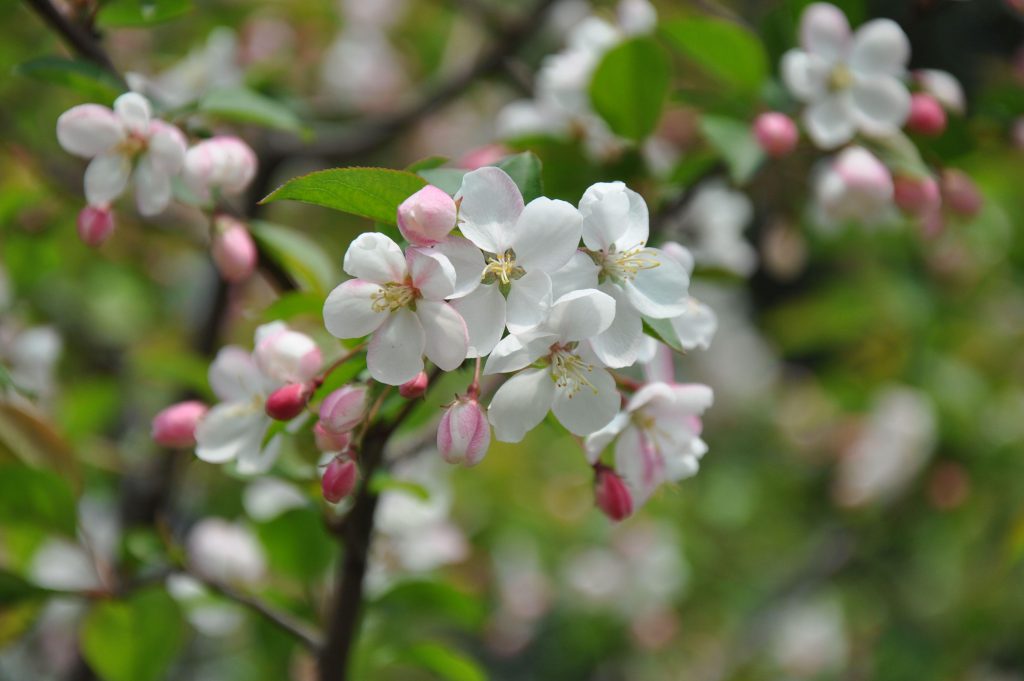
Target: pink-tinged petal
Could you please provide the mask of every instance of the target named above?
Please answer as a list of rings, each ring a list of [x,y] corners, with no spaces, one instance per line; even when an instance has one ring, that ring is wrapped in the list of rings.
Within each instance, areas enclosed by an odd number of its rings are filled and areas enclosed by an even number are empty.
[[[858,79],[851,90],[854,118],[859,128],[868,135],[880,136],[894,133],[906,122],[911,106],[911,96],[904,84],[895,78],[885,77],[876,77],[868,79]]]
[[[443,241],[434,246],[430,250],[439,253],[447,258],[455,270],[455,289],[449,298],[461,298],[473,291],[480,285],[481,277],[485,264],[483,255],[479,248],[466,238],[455,236],[449,236]]]
[[[850,37],[850,26],[845,14],[837,7],[829,3],[819,2],[809,5],[802,13],[800,25],[800,44],[806,51],[829,60],[836,60],[845,53]]]
[[[583,217],[582,228],[582,239],[588,249],[601,251],[607,251],[626,233],[630,226],[630,199],[622,182],[596,183],[587,189],[580,201],[579,210]]]
[[[599,430],[608,424],[619,411],[620,399],[614,380],[604,368],[594,367],[592,371],[588,372],[586,378],[594,387],[584,386],[574,393],[564,388],[556,388],[552,406],[552,410],[559,422],[575,435],[588,435]]]
[[[429,360],[444,371],[452,371],[462,364],[468,351],[468,335],[466,323],[456,310],[448,303],[421,299],[417,304],[416,314],[419,318],[425,337],[424,353]]]
[[[344,257],[343,268],[349,275],[370,282],[382,285],[391,282],[404,282],[408,273],[405,258],[400,247],[387,236],[377,233],[363,233],[351,243]]]
[[[660,264],[656,267],[639,271],[633,280],[624,282],[623,287],[627,298],[634,308],[644,316],[659,319],[675,317],[687,309],[689,278],[684,268],[671,258],[665,256],[655,249],[651,249]]]
[[[424,330],[416,314],[407,309],[403,308],[390,314],[388,320],[378,328],[369,344],[367,355],[367,366],[372,377],[376,380],[389,385],[400,385],[413,378],[423,369],[423,356],[425,344]]]
[[[593,465],[598,461],[602,452],[630,424],[630,416],[625,413],[619,413],[604,427],[587,436],[584,441],[584,445],[588,462]]]
[[[855,130],[854,114],[850,97],[841,93],[834,95],[810,105],[804,112],[804,123],[808,133],[812,140],[820,149],[832,149],[848,142],[853,138]]]
[[[471,466],[478,464],[484,457],[489,446],[491,437],[490,426],[484,413],[477,401],[463,398],[458,400],[446,410],[439,424],[437,435],[437,447],[446,462]]]
[[[501,253],[511,247],[511,236],[512,230],[524,208],[523,198],[514,181],[501,169],[494,167],[484,167],[466,174],[456,198],[457,202],[461,201],[459,212],[459,227],[463,234],[481,249],[493,253]]]
[[[554,396],[554,384],[548,369],[530,369],[517,374],[504,383],[495,394],[488,408],[488,418],[494,429],[495,439],[504,442],[520,442],[527,433],[538,425],[551,407]]]
[[[325,327],[333,335],[338,338],[359,338],[376,330],[389,317],[386,310],[378,311],[373,308],[375,297],[383,292],[379,285],[359,279],[352,279],[341,284],[329,294],[324,304],[323,312]]]
[[[208,377],[212,390],[219,399],[226,402],[248,400],[264,392],[268,384],[257,367],[250,353],[238,346],[226,346],[220,350],[211,364]]]
[[[211,463],[222,463],[237,459],[246,451],[254,448],[259,449],[268,419],[263,413],[262,406],[251,402],[226,402],[214,406],[199,422],[195,430],[196,445],[196,456],[202,460]]]
[[[525,368],[548,353],[550,346],[558,341],[557,335],[535,330],[518,335],[509,335],[502,339],[493,349],[488,356],[483,373],[489,375],[500,373],[511,373]]]
[[[506,323],[511,333],[520,333],[536,326],[544,320],[552,303],[550,277],[544,272],[540,270],[533,270],[528,272],[520,278],[512,281],[507,301],[506,312],[507,316]]]
[[[86,170],[84,180],[85,195],[90,204],[96,206],[104,206],[120,196],[125,191],[131,170],[131,165],[126,157],[116,153],[98,155],[89,164]]]
[[[615,449],[615,466],[632,491],[637,505],[643,504],[666,478],[666,469],[665,460],[652,441],[639,428],[629,427],[618,439]]]
[[[151,115],[151,105],[145,97],[135,92],[128,92],[118,97],[114,102],[113,109],[126,128],[134,133],[148,135]]]
[[[610,368],[620,368],[633,365],[636,361],[643,333],[641,317],[627,300],[625,294],[618,285],[608,282],[600,286],[601,291],[615,299],[615,309],[613,321],[607,329],[599,334],[590,338],[591,348],[604,365]]]
[[[584,289],[564,295],[553,304],[544,328],[549,330],[564,342],[584,340],[600,334],[610,326],[614,319],[616,307],[614,298],[598,290],[592,289]]]
[[[57,137],[60,144],[67,152],[81,157],[90,158],[107,152],[124,139],[125,135],[124,127],[111,109],[95,104],[86,104],[73,107],[59,117],[57,123]]]
[[[885,75],[895,77],[903,77],[910,57],[910,41],[900,26],[890,19],[876,19],[862,25],[853,37],[849,58],[850,67],[858,74],[864,76]]]
[[[419,290],[424,299],[437,301],[445,299],[453,293],[455,288],[456,274],[454,267],[446,257],[438,252],[430,250],[414,248],[409,248],[405,254],[408,270],[413,286]]]
[[[184,135],[177,127],[160,120],[154,120],[150,125],[151,134],[149,143],[147,156],[155,167],[170,175],[176,175],[183,168],[187,145]]]
[[[491,352],[501,337],[506,325],[506,300],[501,294],[497,285],[481,285],[471,293],[462,298],[451,301],[451,304],[465,321],[468,334],[468,357],[482,357]]]
[[[517,263],[528,271],[541,270],[547,273],[552,273],[566,264],[578,248],[581,234],[582,217],[575,207],[566,202],[539,197],[528,204],[520,215],[512,235],[512,246],[515,252]]]
[[[136,201],[140,214],[147,217],[157,215],[167,208],[172,196],[172,189],[169,175],[164,171],[155,167],[149,155],[141,157],[134,174]]]
[[[830,70],[830,64],[820,57],[803,51],[794,49],[784,53],[781,63],[781,73],[783,81],[791,94],[797,99],[804,102],[811,102],[816,101],[826,96],[828,92],[828,81]]]
[[[323,400],[319,409],[320,424],[328,431],[332,433],[346,432],[355,428],[362,420],[365,413],[368,399],[368,392],[366,387],[361,385],[347,385],[333,391]]]

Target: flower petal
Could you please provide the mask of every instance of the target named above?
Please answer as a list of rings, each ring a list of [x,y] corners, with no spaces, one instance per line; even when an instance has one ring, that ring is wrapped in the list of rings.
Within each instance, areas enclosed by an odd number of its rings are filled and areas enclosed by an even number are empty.
[[[451,301],[451,304],[464,320],[467,327],[469,343],[467,357],[485,357],[496,345],[504,332],[506,317],[506,302],[496,285],[482,285],[464,297]]]
[[[534,327],[544,320],[552,303],[550,278],[543,270],[533,270],[516,280],[512,280],[507,302],[507,325],[511,333],[518,333]]]
[[[265,473],[271,469],[279,454],[282,443],[282,434],[274,435],[265,445],[261,447],[262,443],[270,424],[266,421],[265,426],[259,435],[259,442],[256,447],[247,446],[240,451],[236,465],[237,472],[242,475],[256,475]]]
[[[539,197],[527,205],[521,213],[511,237],[517,263],[528,271],[539,270],[550,273],[565,265],[577,250],[580,241],[582,217],[577,209],[568,202]]]
[[[599,289],[613,298],[616,304],[614,318],[610,326],[604,331],[590,339],[591,348],[604,365],[611,368],[620,368],[630,366],[635,363],[643,334],[641,317],[629,302],[621,288],[615,284],[606,281]]]
[[[911,96],[905,85],[896,78],[880,76],[867,79],[858,79],[851,90],[854,117],[858,126],[865,134],[879,136],[895,133],[906,121],[910,111]]]
[[[417,315],[408,309],[402,308],[390,314],[386,322],[380,326],[374,334],[368,348],[367,357],[367,365],[372,378],[388,385],[400,385],[414,378],[423,368],[423,355],[425,344],[425,333]]]
[[[393,240],[380,233],[363,233],[351,243],[344,257],[343,268],[350,276],[380,285],[392,282],[404,282],[407,274],[407,263],[401,249]]]
[[[131,170],[131,166],[127,158],[118,153],[110,153],[97,156],[89,163],[84,176],[84,187],[86,198],[90,204],[96,206],[108,204],[123,193],[127,184]]]
[[[569,292],[589,288],[597,288],[600,267],[594,263],[590,256],[581,251],[577,251],[565,266],[551,274],[552,286],[552,296],[555,300]]]
[[[413,284],[426,300],[443,300],[454,292],[456,273],[452,263],[440,252],[414,248],[409,248],[406,252],[406,260],[409,273]]]
[[[616,306],[613,298],[607,294],[595,289],[584,289],[564,295],[553,304],[544,328],[549,329],[564,342],[584,340],[600,334],[610,326],[614,319]]]
[[[630,423],[630,415],[620,412],[605,426],[599,430],[592,433],[585,438],[584,445],[588,462],[592,465],[598,461],[602,452]]]
[[[94,104],[84,104],[72,108],[62,114],[57,120],[57,135],[59,143],[67,152],[86,158],[91,158],[108,151],[125,138],[124,126],[110,108]]]
[[[171,175],[178,173],[183,168],[187,145],[183,134],[177,127],[159,120],[153,120],[150,126],[152,133],[150,138],[147,156],[151,159],[153,166]]]
[[[419,318],[425,337],[424,353],[428,359],[444,371],[453,371],[465,360],[468,349],[468,335],[466,323],[456,310],[448,303],[429,300],[420,300],[417,304],[416,314]]]
[[[687,311],[671,320],[672,327],[680,341],[681,346],[686,350],[697,349],[705,349],[709,347],[718,325],[717,316],[711,308],[691,297],[687,303]]]
[[[382,291],[379,285],[359,279],[352,279],[341,284],[329,294],[324,304],[323,313],[325,326],[329,333],[338,338],[359,338],[376,330],[388,318],[388,311],[373,311],[373,297]]]
[[[170,178],[166,172],[154,166],[148,154],[139,161],[134,174],[136,201],[140,214],[144,216],[153,216],[162,212],[169,205],[172,195],[172,191]]]
[[[849,65],[858,75],[885,75],[899,77],[904,75],[910,56],[910,41],[900,26],[890,19],[875,19],[864,24],[857,30],[853,37],[850,50]]]
[[[655,443],[636,427],[629,427],[620,435],[615,448],[615,469],[624,479],[633,493],[634,504],[639,505],[645,502],[665,479],[666,475],[664,458],[655,446]]]
[[[143,96],[134,92],[128,92],[120,96],[114,101],[113,108],[118,117],[127,129],[135,133],[148,134],[151,115],[151,107],[149,101]]]
[[[209,368],[208,379],[214,394],[224,402],[249,400],[267,391],[273,384],[269,383],[257,367],[250,352],[238,346],[225,346],[217,354]]]
[[[829,72],[829,64],[821,58],[803,51],[794,49],[784,53],[781,63],[781,72],[784,83],[791,94],[800,101],[809,102],[816,101],[826,96],[828,91],[827,84]]]
[[[517,374],[504,383],[496,392],[488,408],[488,418],[494,429],[495,439],[504,442],[520,442],[526,433],[538,425],[551,407],[554,394],[554,384],[548,369],[530,369]]]
[[[463,234],[481,249],[493,253],[502,253],[511,247],[511,232],[524,208],[523,198],[516,184],[507,173],[497,167],[484,167],[466,174],[456,198],[457,203],[461,198],[459,213],[459,227]]]
[[[689,277],[684,269],[678,262],[655,249],[651,249],[660,264],[656,267],[639,271],[633,280],[624,282],[623,288],[629,301],[635,309],[643,315],[657,319],[674,317],[684,312],[687,308]]]
[[[588,249],[606,251],[624,235],[630,227],[630,198],[623,182],[595,183],[586,190],[579,204],[579,211],[583,217],[582,228],[582,239]]]
[[[805,111],[803,119],[809,135],[816,145],[823,149],[833,149],[851,140],[855,131],[854,120],[850,98],[841,94],[837,94],[811,104]]]
[[[808,52],[830,60],[836,60],[845,52],[850,36],[850,25],[843,11],[829,3],[820,2],[809,5],[803,12],[800,23],[800,44]]]
[[[450,297],[455,298],[463,297],[477,288],[481,280],[481,275],[485,266],[484,258],[479,248],[466,238],[455,236],[449,236],[445,240],[429,249],[445,256],[453,266],[455,273],[455,288]]]
[[[227,402],[216,405],[207,412],[197,425],[195,435],[197,443],[196,455],[199,459],[212,463],[222,463],[236,459],[248,450],[259,449],[264,432],[267,419],[260,405],[247,401],[245,402]]]
[[[602,368],[594,368],[587,377],[594,389],[585,386],[573,393],[566,389],[556,389],[552,409],[559,422],[575,435],[588,435],[599,430],[608,424],[618,412],[621,399],[611,375]]]
[[[510,373],[523,369],[547,353],[550,346],[559,339],[554,335],[543,331],[534,330],[518,335],[509,335],[502,339],[493,349],[488,356],[483,373],[489,375],[500,373]]]

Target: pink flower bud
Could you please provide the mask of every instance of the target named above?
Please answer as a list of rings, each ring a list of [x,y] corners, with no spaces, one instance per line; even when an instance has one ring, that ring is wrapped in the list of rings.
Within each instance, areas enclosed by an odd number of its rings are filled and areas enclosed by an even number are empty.
[[[468,151],[458,160],[457,165],[461,168],[469,170],[475,170],[485,166],[492,165],[511,153],[509,149],[503,145],[495,143],[477,147]]]
[[[87,205],[80,212],[77,219],[77,230],[82,241],[87,245],[94,248],[99,246],[111,236],[115,229],[115,222],[113,214],[109,206],[95,206]]]
[[[152,420],[151,431],[152,439],[158,444],[165,447],[183,448],[196,445],[195,430],[199,421],[207,413],[208,407],[204,404],[195,400],[177,403],[162,410]]]
[[[938,101],[931,95],[924,93],[916,93],[912,95],[910,111],[906,125],[907,129],[915,133],[928,136],[937,136],[946,130],[947,123],[946,112]]]
[[[325,428],[322,422],[318,422],[314,427],[313,432],[317,448],[323,452],[341,452],[347,450],[350,442],[351,436],[349,431],[341,432],[333,432]]]
[[[448,463],[474,466],[483,459],[488,449],[491,437],[490,427],[485,414],[476,400],[462,397],[449,407],[442,417],[437,434],[437,446],[442,456]]]
[[[322,354],[315,341],[305,334],[291,329],[283,322],[277,321],[259,327],[256,331],[256,339],[253,357],[258,368],[266,375],[282,383],[304,383],[312,381],[320,371],[323,363]]]
[[[211,191],[216,189],[228,195],[236,195],[242,192],[254,178],[257,168],[257,161],[255,153],[245,142],[235,136],[216,136],[198,143],[187,151],[184,158],[183,178],[186,185],[201,199],[205,201],[211,199]]]
[[[283,386],[271,393],[266,400],[265,407],[266,414],[275,420],[286,421],[290,420],[301,414],[313,394],[312,388],[309,384],[294,383]]]
[[[941,190],[944,203],[952,212],[965,217],[973,217],[980,211],[983,203],[983,197],[975,184],[967,174],[957,169],[946,169],[941,175]]]
[[[761,114],[755,119],[753,128],[754,134],[759,144],[768,155],[777,158],[790,154],[798,143],[799,135],[796,125],[790,117],[778,112],[767,112]]]
[[[358,479],[358,468],[352,459],[336,457],[329,463],[324,472],[321,482],[323,496],[329,503],[338,503],[352,492]]]
[[[219,216],[215,224],[215,232],[211,247],[212,257],[222,277],[228,282],[237,283],[250,277],[256,269],[258,255],[256,246],[247,228],[242,222],[227,216]]]
[[[398,227],[402,234],[411,244],[423,246],[433,245],[444,239],[456,225],[457,209],[454,200],[444,191],[432,185],[428,185],[409,197],[399,206],[397,214]]]
[[[908,214],[915,216],[921,216],[938,209],[942,203],[938,185],[934,178],[930,177],[919,178],[900,176],[894,179],[894,199],[897,205]]]
[[[416,377],[399,386],[399,394],[406,399],[415,399],[423,396],[428,389],[429,379],[426,373],[421,371]]]
[[[595,500],[598,507],[607,517],[614,521],[620,521],[630,516],[633,511],[632,495],[625,483],[610,467],[599,464],[595,468]]]
[[[362,420],[366,408],[367,390],[364,386],[344,386],[329,394],[323,401],[319,411],[321,423],[325,429],[337,433],[350,431]]]

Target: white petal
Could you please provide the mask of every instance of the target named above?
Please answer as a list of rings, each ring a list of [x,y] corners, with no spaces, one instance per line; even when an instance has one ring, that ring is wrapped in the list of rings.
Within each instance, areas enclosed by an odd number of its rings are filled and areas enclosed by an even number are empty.
[[[72,108],[62,114],[57,120],[57,136],[60,144],[67,152],[90,159],[109,150],[125,138],[124,126],[110,108],[94,104],[84,104]]]
[[[679,264],[691,278],[695,265],[695,258],[691,251],[685,247],[675,242],[666,242],[661,245],[660,250],[661,252]],[[744,225],[750,219],[743,220]]]
[[[427,300],[442,300],[451,295],[454,291],[456,276],[455,269],[449,260],[439,252],[412,248],[406,251],[406,259],[409,273],[413,284]]]
[[[136,201],[140,214],[144,216],[153,216],[162,212],[170,202],[172,194],[170,178],[166,172],[153,166],[149,155],[141,157],[134,174]]]
[[[506,302],[496,285],[482,285],[464,297],[451,301],[451,304],[464,320],[467,327],[469,342],[467,357],[482,357],[490,353],[500,339],[505,328],[506,314]]]
[[[845,51],[850,35],[850,26],[844,13],[834,5],[822,2],[810,4],[802,13],[800,25],[800,43],[805,50],[813,54],[832,60],[839,58]]]
[[[465,321],[449,303],[421,299],[417,304],[416,314],[419,318],[425,335],[424,353],[428,359],[444,371],[451,371],[458,367],[465,360],[468,349],[468,335]]]
[[[267,381],[258,368],[249,352],[238,346],[225,346],[218,353],[209,368],[208,379],[214,393],[221,400],[226,402],[248,400],[263,393],[268,386]]]
[[[500,253],[511,247],[510,233],[524,208],[523,198],[515,183],[503,170],[493,167],[484,167],[466,174],[455,198],[461,201],[459,212],[459,227],[463,234],[484,251]]]
[[[629,427],[620,435],[615,448],[615,468],[628,484],[634,496],[634,504],[639,505],[645,502],[666,478],[665,460],[649,438],[637,428]]]
[[[262,412],[262,406],[246,400],[246,402],[227,402],[216,405],[207,412],[196,427],[196,456],[202,460],[212,463],[221,463],[236,459],[245,452],[254,449],[259,450],[268,417]]]
[[[390,314],[389,318],[374,334],[368,348],[367,357],[367,366],[372,377],[380,382],[391,385],[400,385],[414,378],[423,368],[423,355],[425,344],[424,330],[416,314],[407,309],[402,308]]]
[[[826,96],[829,71],[829,64],[821,58],[803,51],[794,49],[787,52],[783,55],[781,66],[781,72],[783,80],[787,88],[794,97],[801,101],[810,102],[816,101]]]
[[[681,315],[671,320],[672,327],[678,337],[683,348],[687,350],[696,349],[707,349],[717,329],[717,317],[711,308],[691,297],[688,301],[687,310]]]
[[[823,149],[833,149],[851,140],[855,132],[852,108],[849,97],[837,94],[810,105],[804,112],[804,123],[811,138],[817,146]]]
[[[381,287],[376,284],[357,279],[352,279],[341,284],[329,294],[324,304],[323,313],[325,326],[329,333],[338,338],[359,338],[376,330],[388,317],[388,311],[373,311],[373,297],[381,292]]]
[[[582,237],[585,244],[590,250],[609,250],[611,246],[628,231],[630,216],[630,199],[623,182],[596,183],[586,190],[579,204],[579,210],[583,217],[582,228]]]
[[[236,465],[237,472],[242,475],[256,475],[265,473],[271,469],[279,454],[282,443],[282,435],[278,434],[271,438],[264,447],[246,447],[240,451]],[[265,437],[269,421],[266,421],[266,426],[260,434],[260,445]]]
[[[488,409],[488,419],[494,428],[495,438],[503,442],[520,442],[526,433],[538,425],[551,407],[554,394],[554,384],[548,369],[530,369],[517,374],[504,383],[496,392]]]
[[[85,172],[84,183],[85,194],[88,201],[91,205],[101,205],[108,204],[123,193],[128,181],[131,169],[131,163],[122,154],[110,153],[95,157],[89,164]]]
[[[558,340],[557,336],[543,331],[536,330],[517,335],[509,335],[502,339],[493,349],[488,356],[483,373],[487,375],[515,372],[528,366],[541,357],[547,354],[551,345]]]
[[[466,238],[455,236],[448,236],[446,240],[430,248],[444,255],[451,263],[455,271],[456,278],[454,291],[451,297],[460,298],[475,290],[480,284],[481,274],[485,266],[484,258],[479,248]]]
[[[904,75],[910,56],[910,44],[908,38],[898,24],[888,19],[876,19],[862,25],[854,35],[850,49],[849,64],[854,71],[861,75],[886,75],[900,77]]]
[[[177,174],[183,168],[187,145],[185,138],[177,127],[155,119],[151,124],[152,133],[150,138],[147,156],[151,158],[154,167],[158,168],[171,175]]]
[[[647,412],[658,406],[673,408],[675,403],[675,395],[672,384],[665,382],[653,382],[645,385],[635,392],[626,405],[626,411],[632,413],[643,409]]]
[[[580,241],[582,217],[577,209],[568,202],[539,197],[525,207],[516,224],[512,237],[512,247],[515,252],[517,263],[528,271],[539,270],[550,273],[565,265],[577,250]]]
[[[645,379],[649,382],[675,383],[675,371],[674,354],[671,348],[661,343],[656,343],[653,354],[644,367],[644,373]]]
[[[599,430],[589,435],[585,438],[584,445],[587,456],[588,462],[592,464],[596,463],[604,449],[630,424],[630,415],[620,412],[605,426]]]
[[[611,375],[602,368],[596,368],[587,375],[594,388],[584,387],[573,394],[565,389],[556,389],[552,409],[559,422],[575,435],[588,435],[599,430],[608,424],[618,412],[620,403],[620,396],[616,389],[615,382]]]
[[[867,79],[858,79],[851,89],[854,116],[858,126],[865,134],[878,136],[895,133],[904,124],[910,112],[911,96],[905,85],[895,78],[880,76]]]
[[[945,71],[932,69],[923,69],[915,71],[915,76],[923,90],[935,97],[946,109],[960,114],[964,113],[966,106],[966,99],[961,85],[957,78],[950,73]]]
[[[391,282],[404,282],[407,274],[406,260],[400,247],[392,240],[383,234],[375,233],[363,233],[351,243],[344,257],[343,270],[354,277],[378,284],[385,284]]]
[[[544,272],[540,270],[533,270],[528,272],[519,279],[512,281],[507,301],[507,325],[511,333],[521,332],[534,327],[544,320],[552,304],[550,277]]]
[[[627,300],[624,293],[618,285],[608,282],[601,286],[600,290],[615,299],[616,304],[614,318],[610,326],[604,331],[590,339],[591,348],[604,365],[611,368],[620,368],[630,366],[637,361],[637,354],[643,334],[641,317]]]
[[[615,314],[615,301],[611,296],[595,289],[584,289],[567,294],[558,299],[552,306],[550,314],[544,326],[558,336],[563,342],[578,341],[593,337],[604,331],[612,324]]]
[[[148,132],[151,115],[151,107],[149,101],[142,95],[131,91],[120,96],[114,101],[113,108],[125,127],[134,132],[144,134]]]
[[[566,265],[551,275],[552,285],[552,298],[556,299],[572,291],[589,288],[598,288],[598,276],[600,269],[588,255],[581,251],[577,251]]]
[[[639,271],[634,279],[623,284],[623,288],[629,301],[642,315],[657,319],[674,317],[682,313],[687,309],[689,278],[685,270],[678,262],[654,250],[660,263],[657,267]]]

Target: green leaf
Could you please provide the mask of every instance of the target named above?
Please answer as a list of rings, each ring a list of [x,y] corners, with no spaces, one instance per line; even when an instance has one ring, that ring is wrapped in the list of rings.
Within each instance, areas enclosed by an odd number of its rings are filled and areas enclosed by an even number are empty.
[[[407,621],[419,617],[426,617],[435,622],[439,618],[470,631],[478,629],[483,623],[486,616],[486,609],[479,599],[444,582],[429,580],[402,581],[380,596],[374,603],[374,610],[385,613],[387,617],[395,621]]]
[[[867,146],[877,154],[880,160],[896,174],[919,178],[926,178],[931,177],[932,173],[921,157],[917,145],[900,130],[885,137],[875,137],[866,141]]]
[[[0,608],[4,609],[23,602],[36,600],[48,594],[48,590],[33,584],[16,574],[0,567]]]
[[[410,481],[398,479],[383,471],[377,471],[371,480],[369,487],[371,491],[377,494],[390,490],[404,492],[420,500],[428,500],[430,496],[429,491],[423,485]]]
[[[307,582],[323,577],[334,554],[334,545],[327,533],[319,513],[308,508],[296,508],[258,526],[258,535],[267,552],[270,565],[273,571],[292,577],[303,582]]]
[[[128,600],[119,602],[102,602],[96,605],[87,616],[80,631],[80,643],[83,655],[91,667],[104,681],[156,681],[163,678],[178,652],[184,640],[184,619],[177,604],[163,589],[151,588],[137,593]]]
[[[341,275],[334,263],[317,243],[300,232],[286,227],[262,221],[252,221],[249,226],[252,233],[265,252],[269,256],[294,278],[301,289],[320,295],[321,299],[340,281]]]
[[[418,174],[430,184],[441,189],[450,195],[453,196],[460,190],[463,178],[467,171],[462,169],[448,168],[436,168],[434,169],[427,169],[418,171]]]
[[[414,645],[402,651],[399,657],[401,661],[428,671],[447,681],[486,681],[487,677],[486,673],[475,661],[461,653],[439,643],[429,642]]]
[[[397,208],[404,200],[427,184],[424,179],[410,172],[379,168],[354,167],[333,169],[315,172],[290,180],[261,201],[265,203],[287,199],[313,204],[364,217],[389,225],[396,225]]]
[[[123,92],[123,86],[115,76],[93,63],[54,56],[45,56],[21,63],[14,67],[14,74],[44,82],[64,86],[74,90],[93,102],[110,105],[117,96]]]
[[[411,164],[405,168],[406,171],[414,173],[419,173],[420,171],[440,168],[442,166],[450,160],[448,157],[438,155],[434,155],[420,160]]]
[[[697,16],[673,20],[665,23],[661,27],[673,46],[715,79],[734,90],[753,94],[757,92],[769,73],[767,55],[758,37],[746,28],[734,22],[714,17]]]
[[[671,325],[670,320],[664,319],[654,319],[643,317],[643,327],[644,333],[654,338],[663,342],[674,350],[681,352],[686,352],[677,334]]]
[[[595,110],[604,118],[614,132],[628,139],[640,140],[652,133],[658,122],[669,89],[670,77],[670,66],[668,57],[662,47],[652,39],[642,37],[623,42],[608,52],[597,67],[589,88],[590,98]]]
[[[102,9],[98,16],[98,23],[100,27],[127,27],[146,26],[167,21],[178,17],[190,11],[192,6],[189,0],[110,0],[102,4]]]
[[[0,526],[9,525],[30,526],[71,537],[75,537],[77,520],[74,494],[69,482],[52,472],[19,464],[5,463],[0,466]]]
[[[543,195],[542,176],[542,165],[540,159],[532,152],[527,151],[503,158],[493,165],[503,170],[513,179],[523,196],[524,202],[528,203],[534,199]]]
[[[281,320],[287,321],[300,316],[306,316],[321,317],[325,298],[317,293],[294,291],[282,295],[265,309],[261,318],[266,322]]]
[[[705,115],[701,118],[700,127],[702,133],[711,146],[717,150],[727,165],[734,182],[741,185],[749,181],[763,160],[765,154],[754,137],[749,124],[743,121],[725,117]]]
[[[251,123],[271,128],[298,133],[305,133],[306,129],[299,117],[288,107],[264,95],[247,88],[239,86],[212,90],[201,98],[197,105],[197,111],[225,121],[239,123]]]

